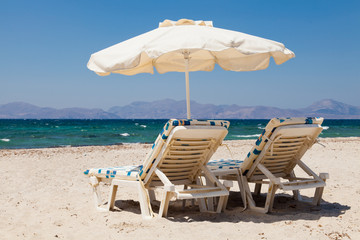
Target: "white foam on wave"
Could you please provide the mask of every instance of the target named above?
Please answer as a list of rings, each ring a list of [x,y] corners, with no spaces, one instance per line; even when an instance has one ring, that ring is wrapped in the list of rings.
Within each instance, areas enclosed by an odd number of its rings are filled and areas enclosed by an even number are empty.
[[[261,130],[265,129],[265,127],[258,127],[258,129],[262,129]]]
[[[2,138],[4,139],[0,139],[0,141],[5,142],[10,142],[10,139]]]
[[[60,147],[69,148],[73,146],[70,145],[60,145]]]
[[[329,128],[329,126],[323,126],[323,130],[328,130]]]
[[[259,134],[255,134],[251,135],[234,135],[234,137],[243,138],[255,137],[259,137],[261,135]]]
[[[140,127],[146,128],[148,126],[144,125],[140,125]]]
[[[119,135],[126,137],[130,136],[130,134],[128,133],[123,133]]]

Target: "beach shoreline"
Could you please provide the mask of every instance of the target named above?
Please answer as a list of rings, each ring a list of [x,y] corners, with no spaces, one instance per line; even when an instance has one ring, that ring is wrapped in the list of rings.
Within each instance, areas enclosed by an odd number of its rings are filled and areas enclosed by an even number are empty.
[[[142,220],[136,192],[124,187],[119,190],[114,211],[104,213],[96,212],[88,179],[83,173],[87,169],[95,167],[103,167],[141,164],[152,144],[134,143],[117,145],[26,149],[0,149],[0,172],[3,184],[0,190],[0,214],[0,239],[77,239],[85,237],[89,239],[101,238],[106,239],[190,239],[238,239],[245,236],[250,239],[360,239],[360,208],[358,204],[360,197],[360,188],[358,176],[360,169],[360,137],[349,137],[347,138],[320,138],[320,144],[316,144],[303,156],[303,160],[315,173],[326,172],[331,176],[324,191],[323,200],[320,208],[314,208],[308,204],[298,203],[291,199],[291,192],[277,192],[274,214],[261,214],[248,211],[242,212],[242,204],[236,187],[231,192],[228,209],[222,214],[200,213],[196,207],[187,206],[184,211],[177,204],[169,206],[169,218],[161,219],[155,218],[150,221]],[[223,142],[230,147],[231,153],[223,145],[218,150],[211,159],[227,158],[244,159],[255,140],[229,140]],[[312,191],[304,191],[305,198],[311,196]],[[104,188],[104,199],[107,199],[107,189]],[[155,213],[159,210],[154,206]]]

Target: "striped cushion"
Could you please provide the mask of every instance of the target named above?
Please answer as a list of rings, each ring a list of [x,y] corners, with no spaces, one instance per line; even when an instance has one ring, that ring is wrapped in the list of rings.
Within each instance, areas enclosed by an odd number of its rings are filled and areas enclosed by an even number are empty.
[[[123,166],[119,167],[99,168],[93,168],[85,171],[84,174],[87,175],[91,176],[95,176],[99,178],[109,178],[130,179],[136,179],[136,177],[142,169],[143,167],[142,165],[139,165],[135,166]]]
[[[227,171],[225,170],[239,169],[241,164],[244,161],[239,160],[229,159],[222,159],[218,160],[212,160],[208,162],[207,166],[209,170],[213,171],[222,170]]]

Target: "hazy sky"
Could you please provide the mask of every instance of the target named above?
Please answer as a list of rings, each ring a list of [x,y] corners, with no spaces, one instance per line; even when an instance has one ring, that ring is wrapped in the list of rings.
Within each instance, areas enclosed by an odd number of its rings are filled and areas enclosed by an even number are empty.
[[[214,71],[190,73],[191,99],[201,103],[275,106],[283,108],[296,108],[305,107],[318,100],[330,98],[360,107],[360,1],[318,1],[314,0],[258,1],[254,0],[244,1],[239,0],[229,1],[152,1],[60,0],[32,1],[0,0],[0,105],[16,101],[22,101],[45,107],[83,107],[108,109],[109,107],[125,105],[134,101],[151,101],[169,98],[180,100],[185,100],[185,82],[183,73],[145,74],[130,76],[115,74],[105,77],[101,77],[87,69],[86,65],[91,54],[110,46],[156,28],[160,22],[166,19],[177,20],[183,18],[198,20],[212,20],[215,27],[224,28],[242,32],[281,42],[295,53],[297,57],[279,66],[272,61],[268,69],[254,72],[227,72],[217,66]]]

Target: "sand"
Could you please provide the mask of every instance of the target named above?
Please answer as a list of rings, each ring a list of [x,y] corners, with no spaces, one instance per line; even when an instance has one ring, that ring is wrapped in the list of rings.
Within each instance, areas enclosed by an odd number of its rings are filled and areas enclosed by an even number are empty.
[[[126,188],[119,188],[115,210],[110,212],[97,212],[94,206],[91,189],[87,178],[82,172],[88,168],[140,164],[152,145],[144,144],[132,144],[113,146],[7,150],[0,150],[0,174],[1,178],[0,197],[0,239],[206,239],[360,239],[360,176],[360,138],[329,138],[320,140],[324,146],[316,144],[307,152],[303,159],[316,173],[328,172],[330,177],[325,188],[321,207],[314,207],[306,203],[300,203],[293,200],[290,192],[277,192],[273,213],[263,214],[247,211],[242,212],[241,198],[236,188],[231,192],[227,210],[222,214],[200,213],[197,207],[188,206],[183,210],[179,204],[170,205],[168,218],[155,218],[150,221],[142,220],[136,192]],[[236,159],[243,159],[253,144],[254,140],[226,141]],[[221,147],[212,159],[229,158],[230,154],[226,147]],[[312,197],[313,191],[302,191],[306,197]],[[263,201],[265,197],[264,193],[259,201]],[[108,189],[104,189],[106,195]],[[158,210],[155,206],[154,211]]]

